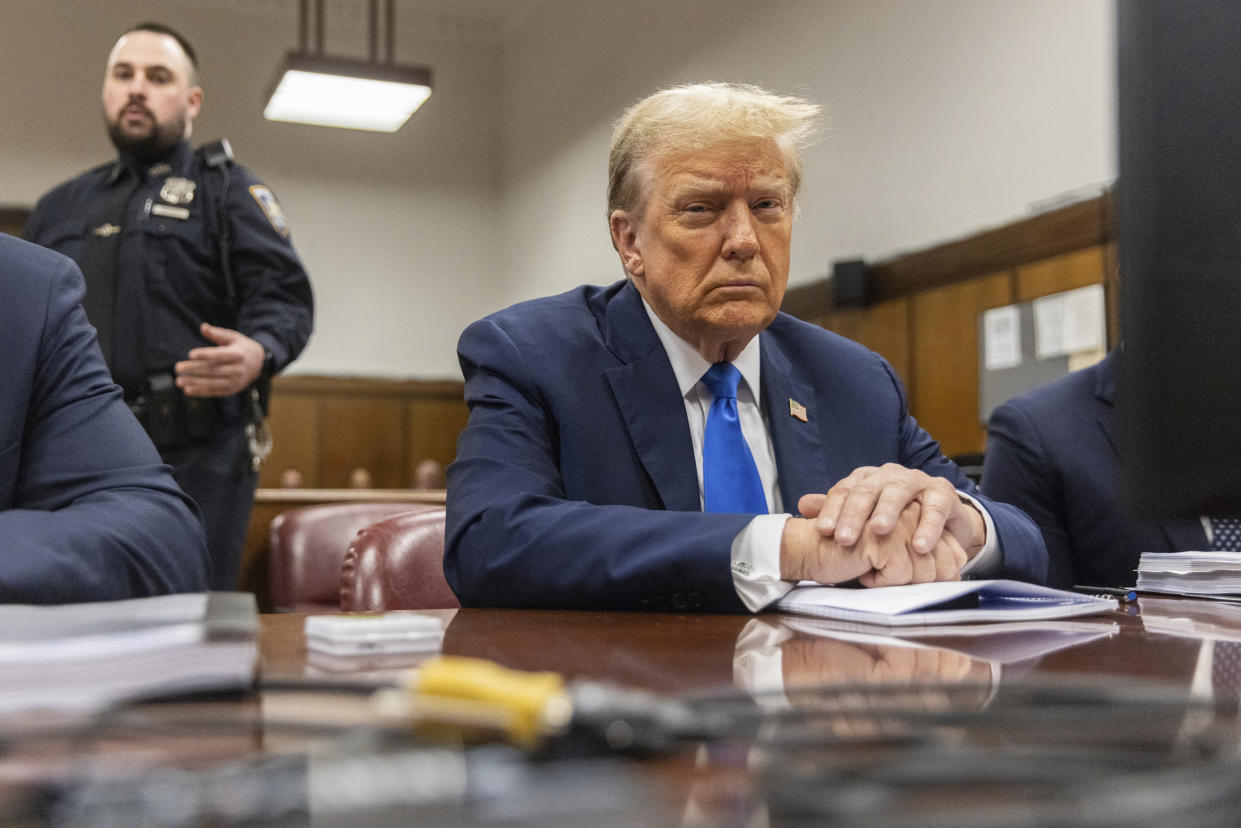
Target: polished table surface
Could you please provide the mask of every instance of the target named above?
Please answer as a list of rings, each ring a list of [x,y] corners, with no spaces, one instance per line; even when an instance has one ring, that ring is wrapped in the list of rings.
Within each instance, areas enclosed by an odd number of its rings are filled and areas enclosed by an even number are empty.
[[[420,658],[332,660],[306,652],[303,614],[261,616],[258,691],[238,699],[140,705],[82,731],[29,740],[0,763],[0,782],[14,790],[50,774],[78,780],[70,803],[97,802],[103,794],[81,783],[82,769],[107,767],[113,778],[178,768],[177,791],[196,785],[216,792],[261,779],[262,796],[225,795],[235,813],[204,806],[207,822],[254,816],[237,802],[264,801],[274,822],[307,818],[300,807],[325,824],[592,824],[774,825],[866,821],[904,825],[931,821],[1024,824],[1112,824],[1093,811],[1096,790],[1154,823],[1164,802],[1197,824],[1236,823],[1241,775],[1237,765],[1236,678],[1213,683],[1208,665],[1241,637],[1241,605],[1146,597],[1106,614],[1049,625],[1009,625],[1000,634],[935,630],[901,640],[875,629],[816,631],[795,617],[498,610],[427,611],[445,624],[443,654],[483,658],[516,670],[558,672],[574,687],[585,681],[650,692],[660,702],[684,703],[712,715],[709,733],[678,732],[633,749],[619,749],[610,730],[565,736],[533,751],[471,746],[382,724],[369,702],[369,686],[395,679]],[[426,781],[440,799],[395,799],[385,811],[378,767]],[[340,787],[366,789],[362,803],[342,804]],[[277,806],[287,788],[301,806]],[[1227,805],[1222,813],[1198,802]]]

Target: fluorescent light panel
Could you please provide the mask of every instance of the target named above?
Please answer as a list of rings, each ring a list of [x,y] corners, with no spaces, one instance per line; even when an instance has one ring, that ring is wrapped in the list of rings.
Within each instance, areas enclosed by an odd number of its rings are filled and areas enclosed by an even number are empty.
[[[370,63],[321,56],[293,53],[287,56],[283,70],[264,110],[264,116],[271,120],[387,132],[396,132],[431,94],[430,72],[424,68]]]

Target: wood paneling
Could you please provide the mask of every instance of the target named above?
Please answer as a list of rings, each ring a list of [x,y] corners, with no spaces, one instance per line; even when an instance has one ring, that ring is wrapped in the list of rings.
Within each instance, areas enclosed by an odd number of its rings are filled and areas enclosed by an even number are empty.
[[[876,303],[860,309],[833,309],[834,298],[830,278],[799,286],[787,292],[782,308],[787,312],[855,339],[889,358],[909,390],[911,411],[950,455],[983,451],[985,426],[978,422],[978,315],[982,310],[1099,282],[1104,284],[1110,346],[1118,342],[1120,329],[1115,243],[1114,198],[1109,193],[952,242],[870,265],[870,295]],[[890,303],[898,299],[909,303],[902,311]],[[898,320],[902,312],[907,320],[903,327]]]
[[[456,440],[468,417],[460,381],[401,381],[350,377],[294,376],[277,378],[273,383],[270,423],[274,440],[273,452],[260,474],[260,487],[278,488],[282,471],[295,468],[302,475],[302,485],[309,488],[349,487],[352,470],[364,467],[369,473],[371,486],[381,488],[408,488],[414,484],[413,471],[419,461],[430,457],[446,465],[454,459]]]
[[[1012,303],[1012,281],[1008,273],[998,273],[922,292],[912,298],[912,352],[913,378],[911,393],[911,410],[926,430],[939,441],[946,455],[982,452],[985,441],[985,426],[979,422],[978,357],[977,316],[984,310]]]
[[[1111,242],[1104,246],[1104,272],[1105,302],[1107,311],[1108,329],[1108,348],[1114,347],[1121,341],[1120,295],[1118,253],[1118,247],[1116,242]]]
[[[322,402],[321,462],[318,486],[329,488],[348,488],[351,484],[351,474],[356,469],[364,469],[370,473],[370,488],[398,488],[410,485],[406,475],[405,456],[407,449],[405,402],[398,399],[364,398],[360,399],[329,399]]]
[[[260,471],[260,486],[279,487],[281,474],[285,469],[296,470],[302,475],[303,485],[316,486],[320,478],[320,407],[318,398],[302,394],[272,393],[268,423],[273,436],[273,451]]]
[[[0,231],[18,237],[22,235],[24,225],[30,214],[31,210],[25,207],[0,206]]]
[[[806,321],[821,325],[835,309],[834,288],[831,279],[824,279],[787,289],[781,306],[781,310]]]
[[[1111,223],[1111,193],[1081,202],[957,241],[874,265],[871,269],[872,297],[878,301],[1012,268],[1020,265],[1103,244],[1112,239],[1115,233]]]
[[[468,410],[462,400],[422,399],[411,401],[408,407],[409,452],[408,457],[408,477],[412,482],[416,465],[426,459],[433,459],[446,467],[455,457],[457,438],[468,421]]]
[[[912,381],[910,351],[910,299],[904,298],[880,303],[866,308],[838,310],[828,316],[823,326],[877,352],[890,362],[904,384],[908,387]]]
[[[1105,252],[1102,245],[1092,247],[1018,267],[1016,271],[1016,302],[1025,302],[1044,296],[1104,282]]]
[[[1087,200],[965,238],[870,265],[871,300],[880,302],[963,280],[1014,268],[1025,264],[1100,245],[1115,240],[1113,196],[1109,193]],[[834,296],[829,278],[791,288],[785,296],[782,307],[785,312],[817,324],[833,310]]]

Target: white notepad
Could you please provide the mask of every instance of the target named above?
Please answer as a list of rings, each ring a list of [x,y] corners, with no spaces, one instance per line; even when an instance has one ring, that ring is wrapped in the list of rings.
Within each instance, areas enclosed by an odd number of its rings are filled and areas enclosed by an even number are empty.
[[[973,580],[860,589],[829,587],[803,581],[776,603],[774,609],[785,612],[888,626],[907,626],[1053,619],[1093,614],[1115,610],[1119,604],[1115,598],[1085,595],[1012,580]]]

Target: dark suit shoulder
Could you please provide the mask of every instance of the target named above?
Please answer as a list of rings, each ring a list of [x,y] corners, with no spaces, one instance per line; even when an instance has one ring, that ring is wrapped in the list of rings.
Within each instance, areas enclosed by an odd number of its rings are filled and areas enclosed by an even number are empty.
[[[1096,393],[1102,373],[1108,368],[1103,362],[1071,373],[1066,376],[1034,388],[1016,396],[1004,403],[1001,408],[1021,410],[1028,417],[1041,423],[1064,421],[1075,412],[1102,404]]]
[[[608,286],[583,285],[560,294],[523,301],[488,315],[481,322],[490,323],[502,330],[518,347],[529,346],[535,347],[551,356],[557,347],[580,348],[593,340],[602,343],[609,303],[624,286],[624,281]]]
[[[48,291],[52,275],[64,271],[76,273],[76,267],[70,259],[45,247],[4,234],[0,234],[0,260],[5,264],[0,269],[0,280],[3,280],[5,298],[11,303],[22,305],[31,294],[45,295]],[[79,275],[77,281],[82,282]]]
[[[763,333],[765,341],[776,348],[765,347],[768,351],[778,351],[789,364],[774,366],[788,370],[795,368],[815,385],[823,388],[850,389],[860,397],[886,403],[895,398],[902,411],[906,408],[905,394],[900,379],[885,358],[863,345],[820,327],[781,313]]]

